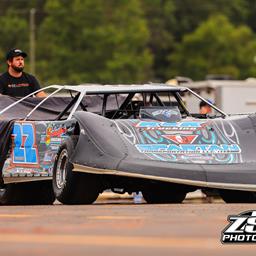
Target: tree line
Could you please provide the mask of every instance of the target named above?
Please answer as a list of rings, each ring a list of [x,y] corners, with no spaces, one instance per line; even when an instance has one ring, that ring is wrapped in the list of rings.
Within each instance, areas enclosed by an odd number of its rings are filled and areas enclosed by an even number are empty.
[[[0,66],[0,72],[4,72],[6,68],[4,61],[6,50],[15,47],[21,48],[29,53],[30,45],[29,41],[30,31],[30,25],[29,16],[31,8],[35,8],[36,44],[36,74],[43,85],[54,84],[105,83],[126,83],[163,82],[175,76],[187,76],[195,80],[204,79],[207,74],[225,74],[237,79],[242,79],[256,75],[256,24],[254,20],[256,5],[255,0],[109,0],[0,0],[0,58],[3,62]],[[26,70],[29,70],[30,59],[28,57]]]

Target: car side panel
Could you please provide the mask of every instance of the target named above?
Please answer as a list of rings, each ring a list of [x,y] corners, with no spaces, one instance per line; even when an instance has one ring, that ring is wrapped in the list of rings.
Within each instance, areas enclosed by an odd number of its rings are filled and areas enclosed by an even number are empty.
[[[3,177],[43,177],[52,176],[52,172],[54,163],[55,156],[61,143],[69,136],[73,135],[76,121],[73,119],[68,121],[16,121],[14,124],[12,134],[12,143],[6,160],[3,169]]]

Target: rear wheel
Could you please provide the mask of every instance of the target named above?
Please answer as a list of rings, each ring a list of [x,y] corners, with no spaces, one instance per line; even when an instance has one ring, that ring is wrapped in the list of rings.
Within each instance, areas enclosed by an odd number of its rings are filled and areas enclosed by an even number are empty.
[[[73,172],[73,165],[70,161],[70,157],[74,151],[75,146],[77,142],[76,136],[75,138],[74,136],[69,138],[61,145],[57,155],[56,160],[54,165],[53,176],[53,187],[54,193],[56,197],[61,203],[68,204],[90,204],[94,202],[97,198],[99,194],[100,190],[99,182],[94,175],[80,173],[78,172]]]
[[[181,189],[177,187],[172,187],[172,185],[165,185],[167,184],[162,185],[158,184],[160,185],[153,185],[143,189],[143,196],[146,202],[149,203],[153,204],[166,203],[181,203],[185,198],[187,193],[188,192],[183,189]]]
[[[254,192],[247,191],[229,190],[220,190],[219,193],[222,199],[227,203],[256,203],[256,193]]]
[[[0,190],[0,204],[3,205],[44,205],[53,204],[55,198],[52,187],[52,181],[35,181],[23,183],[18,183],[8,184],[4,187],[5,188]]]

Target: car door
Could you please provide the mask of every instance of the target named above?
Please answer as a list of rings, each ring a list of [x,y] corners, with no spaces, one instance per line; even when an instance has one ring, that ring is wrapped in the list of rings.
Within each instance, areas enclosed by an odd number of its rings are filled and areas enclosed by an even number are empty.
[[[3,176],[6,177],[38,177],[42,176],[43,177],[52,176],[52,172],[54,161],[54,159],[60,145],[67,137],[73,135],[75,124],[76,123],[74,119],[58,121],[16,121],[13,126],[11,146],[3,168]]]

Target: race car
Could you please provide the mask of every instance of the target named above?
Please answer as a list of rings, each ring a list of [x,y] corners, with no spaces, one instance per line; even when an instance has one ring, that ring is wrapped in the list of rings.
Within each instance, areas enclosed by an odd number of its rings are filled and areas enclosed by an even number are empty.
[[[1,96],[0,105],[0,126],[2,139],[0,143],[2,176],[0,195],[0,204],[51,204],[56,199],[65,204],[92,204],[104,190],[109,189],[117,193],[135,193],[141,191],[146,202],[151,203],[181,203],[189,192],[200,189],[217,191],[225,202],[256,202],[256,164],[255,160],[256,130],[256,114],[228,115],[209,102],[186,87],[173,87],[163,84],[148,84],[144,85],[93,85],[63,86],[55,85],[42,89],[49,93],[45,99],[31,98],[32,94],[18,100],[5,96]],[[213,109],[213,114],[201,114],[192,112],[183,98],[188,94],[206,103]]]

